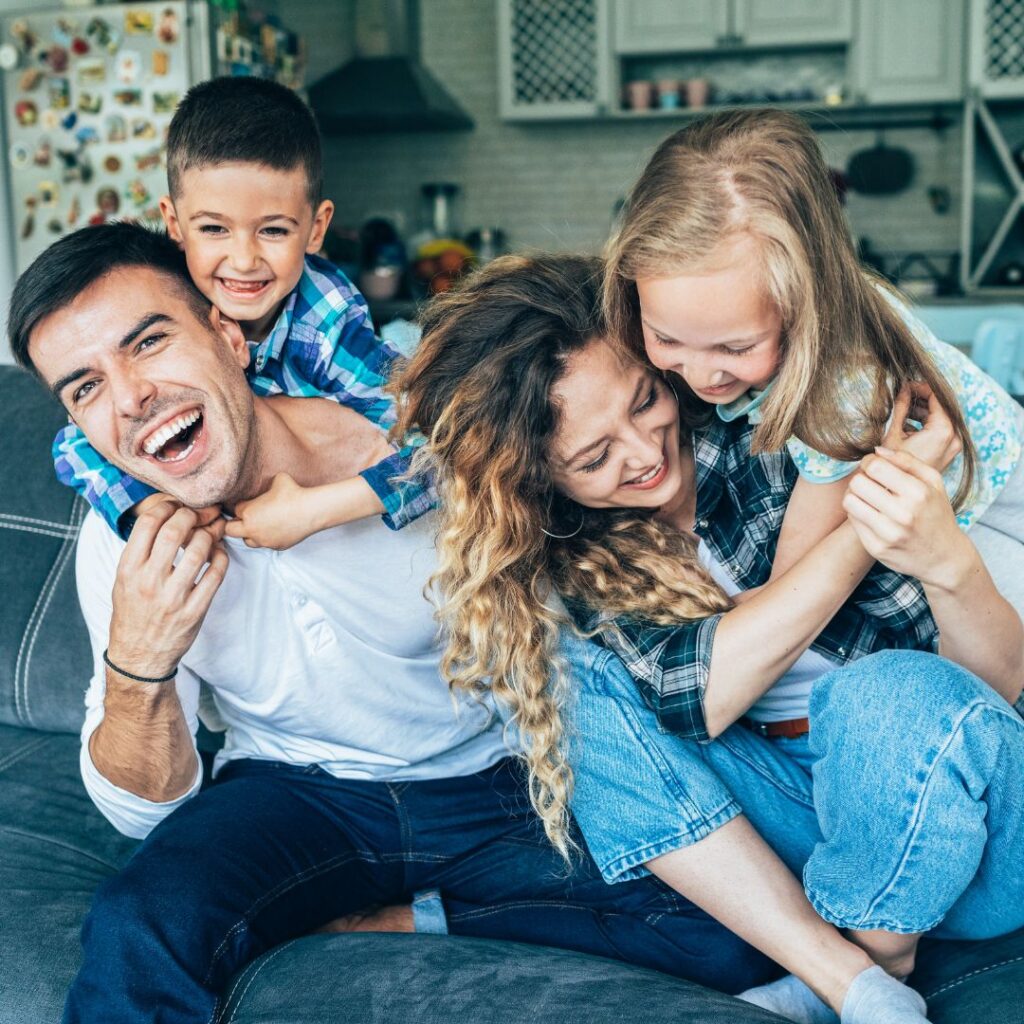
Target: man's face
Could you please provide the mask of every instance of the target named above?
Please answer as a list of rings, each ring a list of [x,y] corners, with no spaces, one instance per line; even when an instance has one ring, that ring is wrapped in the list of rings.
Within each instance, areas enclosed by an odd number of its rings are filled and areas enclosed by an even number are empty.
[[[29,355],[39,372],[99,453],[135,477],[195,508],[218,503],[234,495],[244,474],[254,420],[253,398],[242,372],[249,359],[246,344],[237,326],[212,309],[209,321],[200,320],[179,282],[168,275],[145,267],[128,267],[109,273],[81,293],[74,302],[40,321],[29,336]]]

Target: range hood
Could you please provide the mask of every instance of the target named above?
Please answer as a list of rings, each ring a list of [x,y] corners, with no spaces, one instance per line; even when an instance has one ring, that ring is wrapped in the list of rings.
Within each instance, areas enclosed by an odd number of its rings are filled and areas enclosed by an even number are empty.
[[[362,39],[352,60],[318,80],[308,89],[310,102],[324,134],[353,134],[410,131],[471,130],[475,123],[419,60],[418,0],[357,0],[357,40]]]

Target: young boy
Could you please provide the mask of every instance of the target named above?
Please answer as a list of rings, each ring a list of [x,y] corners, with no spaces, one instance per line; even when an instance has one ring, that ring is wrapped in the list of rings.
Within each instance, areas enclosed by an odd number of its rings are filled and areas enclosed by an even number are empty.
[[[334,211],[332,202],[321,198],[322,164],[320,138],[313,115],[295,92],[263,78],[215,78],[188,91],[170,123],[167,154],[169,193],[159,203],[169,235],[183,248],[188,270],[198,289],[225,315],[239,322],[252,351],[247,376],[257,394],[323,395],[354,409],[385,430],[395,421],[393,401],[383,390],[395,351],[375,337],[363,297],[339,271],[317,254]],[[267,496],[250,503],[253,524],[276,523],[276,532],[250,530],[243,509],[228,532],[258,546],[268,537],[276,548],[290,546],[316,530],[378,513],[396,530],[433,507],[433,494],[422,482],[391,483],[406,472],[419,438],[356,477],[322,488],[300,488],[287,477],[278,477]],[[155,491],[105,461],[72,423],[58,434],[53,448],[58,479],[80,491],[122,537],[129,532],[141,504]],[[164,439],[154,458],[174,458],[188,442],[189,425],[183,425],[178,433]]]

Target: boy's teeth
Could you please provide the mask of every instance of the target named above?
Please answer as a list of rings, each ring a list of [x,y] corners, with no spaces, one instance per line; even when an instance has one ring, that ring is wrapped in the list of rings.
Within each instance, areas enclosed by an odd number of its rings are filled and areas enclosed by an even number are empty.
[[[200,413],[197,409],[189,413],[181,415],[175,420],[161,428],[146,441],[144,449],[148,455],[152,456],[164,446],[171,438],[196,422],[200,417]]]

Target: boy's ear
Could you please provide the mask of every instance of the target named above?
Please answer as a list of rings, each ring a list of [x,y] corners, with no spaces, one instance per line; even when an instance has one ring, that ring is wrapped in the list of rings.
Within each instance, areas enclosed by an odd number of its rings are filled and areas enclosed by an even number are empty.
[[[322,248],[324,237],[332,219],[335,205],[329,200],[323,200],[315,212],[311,232],[305,248],[306,253],[315,254]]]
[[[159,201],[159,208],[170,238],[180,246],[183,245],[183,236],[173,203],[172,198],[168,195],[163,195]]]
[[[241,367],[245,369],[251,360],[248,345],[244,334],[238,322],[222,313],[216,305],[211,305],[209,316],[210,326],[226,343]]]

